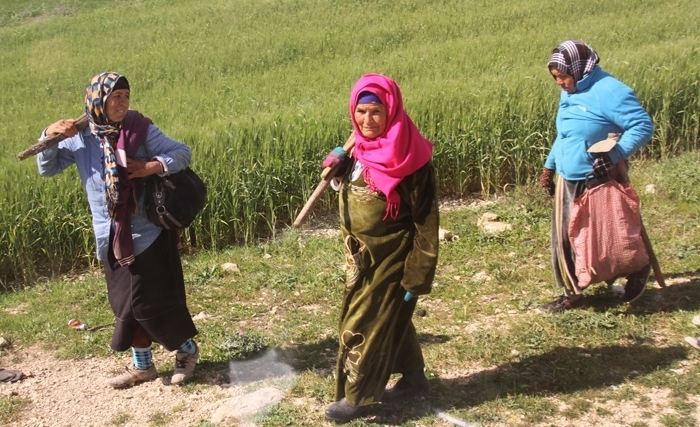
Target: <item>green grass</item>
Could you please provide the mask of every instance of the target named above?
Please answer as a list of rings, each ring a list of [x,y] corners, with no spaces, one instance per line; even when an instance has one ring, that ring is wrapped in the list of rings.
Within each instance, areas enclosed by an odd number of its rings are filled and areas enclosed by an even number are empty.
[[[128,414],[124,413],[123,413],[116,416],[111,420],[110,419],[110,424],[114,426],[120,426],[125,424],[131,420],[132,416]]]
[[[193,167],[209,185],[211,198],[194,227],[201,247],[218,250],[271,235],[291,222],[317,183],[321,160],[331,148],[344,142],[350,130],[346,102],[353,83],[365,72],[380,72],[394,77],[402,87],[406,108],[423,133],[436,143],[435,157],[441,194],[465,195],[472,191],[492,192],[507,183],[526,184],[536,177],[552,140],[558,90],[544,68],[552,48],[565,38],[581,38],[599,50],[603,67],[634,88],[654,119],[656,134],[643,153],[646,158],[665,158],[696,147],[699,139],[700,8],[694,0],[595,1],[583,2],[529,0],[522,2],[445,0],[436,2],[367,0],[209,1],[123,0],[107,3],[92,0],[24,1],[10,0],[0,6],[0,76],[4,90],[0,102],[0,137],[5,148],[0,158],[0,246],[10,250],[0,261],[0,287],[7,288],[95,265],[89,214],[74,171],[45,181],[37,176],[33,159],[18,163],[14,155],[29,145],[49,122],[81,114],[84,85],[94,74],[110,68],[125,73],[132,83],[132,106],[152,118],[165,132],[193,147]],[[318,213],[334,210],[333,197],[326,195],[317,206]],[[367,16],[384,17],[381,25],[368,25]]]
[[[30,403],[28,399],[18,397],[10,396],[0,396],[0,422],[4,423],[8,423],[14,419],[19,413],[22,409]]]
[[[700,312],[700,252],[694,242],[700,241],[700,199],[699,152],[692,152],[664,161],[640,161],[632,164],[632,182],[641,196],[644,221],[669,285],[665,290],[652,284],[634,305],[625,305],[602,283],[587,289],[588,307],[555,315],[535,314],[534,307],[557,296],[549,261],[549,201],[537,186],[522,186],[483,203],[478,197],[466,199],[471,207],[441,213],[442,226],[460,237],[442,245],[434,292],[420,299],[417,307],[427,313],[414,318],[424,353],[432,392],[423,399],[412,399],[403,406],[382,405],[371,420],[358,420],[347,425],[445,426],[435,411],[482,425],[545,426],[590,419],[614,422],[618,405],[628,404],[638,408],[628,425],[693,426],[700,392],[700,353],[683,343],[683,336],[699,334],[689,320]],[[304,398],[321,408],[333,400],[337,318],[343,283],[341,238],[337,237],[310,237],[291,229],[258,244],[184,256],[189,308],[193,315],[204,311],[208,320],[198,324],[202,354],[198,368],[201,378],[227,374],[232,350],[238,358],[267,344],[279,352],[280,360],[292,367],[299,376],[282,401],[254,420],[259,426],[321,425],[323,412],[310,410],[294,401]],[[75,277],[67,277],[0,294],[0,332],[16,348],[39,344],[63,358],[116,357],[106,346],[112,332],[111,328],[91,333],[75,332],[66,326],[69,318],[78,318],[94,326],[112,321],[101,273],[97,270]],[[484,235],[475,225],[484,212],[495,212],[514,229],[498,236]],[[670,393],[667,402],[652,402],[646,392],[657,389]],[[182,389],[193,394],[216,385],[196,381]],[[167,425],[168,415],[159,412],[150,416],[150,425]],[[4,400],[0,405],[15,404],[14,414],[21,410],[21,402]],[[236,263],[239,272],[223,270],[223,263]],[[110,420],[113,425],[129,422],[123,415]],[[657,186],[654,194],[643,191],[648,184]],[[1,355],[12,357],[12,348]],[[166,362],[160,370],[172,369]]]

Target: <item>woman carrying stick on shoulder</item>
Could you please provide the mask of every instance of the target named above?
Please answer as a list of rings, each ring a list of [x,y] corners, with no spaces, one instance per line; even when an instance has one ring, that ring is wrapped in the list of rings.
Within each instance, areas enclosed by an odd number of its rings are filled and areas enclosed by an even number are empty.
[[[139,112],[130,109],[130,86],[126,78],[118,73],[106,72],[93,77],[86,89],[85,106],[89,126],[81,131],[76,128],[74,120],[59,120],[45,129],[44,136],[62,134],[68,137],[57,145],[39,153],[37,158],[39,173],[43,176],[54,176],[75,163],[88,198],[97,245],[97,258],[103,262],[109,301],[117,321],[110,347],[117,352],[132,348],[133,366],[107,382],[111,387],[122,388],[157,378],[158,373],[152,361],[151,342],[158,342],[170,351],[177,350],[172,384],[181,384],[191,377],[199,357],[199,347],[192,339],[197,333],[186,304],[183,274],[179,252],[179,232],[162,229],[147,220],[143,208],[143,177],[155,174],[167,175],[184,169],[190,164],[191,154],[189,147],[168,137]],[[148,157],[144,142],[153,155]]]

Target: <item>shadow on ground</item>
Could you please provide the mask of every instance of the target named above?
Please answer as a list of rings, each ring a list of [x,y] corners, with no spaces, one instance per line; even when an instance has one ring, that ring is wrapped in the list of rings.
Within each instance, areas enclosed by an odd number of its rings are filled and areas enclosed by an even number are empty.
[[[540,355],[528,357],[465,377],[444,380],[440,379],[431,380],[431,391],[428,396],[418,397],[400,404],[381,405],[373,412],[374,416],[368,421],[378,424],[400,424],[434,414],[437,409],[448,410],[468,409],[495,400],[519,395],[537,397],[555,394],[568,394],[591,389],[598,389],[622,384],[630,378],[645,375],[668,368],[677,361],[687,358],[687,349],[682,347],[655,348],[643,345],[627,346],[614,345],[588,349],[559,347]]]
[[[643,315],[662,312],[685,311],[692,311],[700,309],[700,280],[699,271],[665,275],[666,287],[661,289],[652,276],[643,295],[636,301],[629,305],[622,302],[620,298],[614,297],[604,284],[593,285],[584,295],[586,299],[586,306],[597,312],[604,312],[614,308],[626,308],[630,314]],[[681,283],[676,282],[683,279],[688,280]]]

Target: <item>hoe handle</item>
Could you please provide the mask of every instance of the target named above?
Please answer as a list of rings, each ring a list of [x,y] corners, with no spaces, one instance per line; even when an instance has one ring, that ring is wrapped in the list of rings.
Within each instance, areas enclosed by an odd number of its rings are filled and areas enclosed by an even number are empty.
[[[321,174],[321,180],[312,194],[296,218],[293,224],[293,228],[298,228],[301,226],[308,216],[329,185],[331,180],[335,177],[342,162],[332,167],[326,167]],[[348,154],[354,146],[355,142],[354,135],[351,135],[343,146],[343,150]]]
[[[37,140],[39,141],[17,155],[18,160],[23,160],[56,145],[63,140],[67,138],[64,134],[56,134]],[[74,125],[77,129],[79,131],[87,127],[88,123],[87,115],[84,113],[76,119]]]

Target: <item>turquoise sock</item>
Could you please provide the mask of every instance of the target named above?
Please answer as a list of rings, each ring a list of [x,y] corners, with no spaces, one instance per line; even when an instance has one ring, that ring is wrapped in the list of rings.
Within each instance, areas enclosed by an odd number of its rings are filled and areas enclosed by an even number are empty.
[[[190,338],[189,338],[178,348],[178,352],[185,352],[191,355],[195,354],[197,350],[197,346],[195,342]]]
[[[144,348],[140,348],[132,347],[133,361],[135,368],[141,370],[145,370],[153,366],[152,357],[152,351],[150,347]]]

